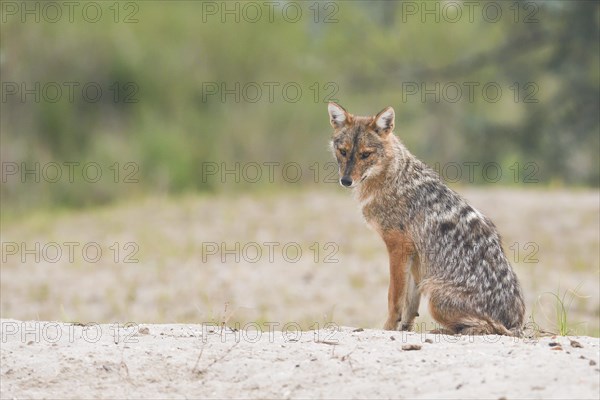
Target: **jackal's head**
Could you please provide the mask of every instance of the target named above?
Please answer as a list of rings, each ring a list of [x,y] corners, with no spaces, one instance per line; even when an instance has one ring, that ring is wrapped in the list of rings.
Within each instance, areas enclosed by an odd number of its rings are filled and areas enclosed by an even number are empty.
[[[375,116],[361,117],[350,114],[342,107],[335,103],[329,103],[328,110],[331,124],[334,130],[331,147],[339,165],[340,184],[346,187],[356,187],[366,180],[377,175],[385,170],[388,157],[386,149],[389,137],[393,132],[395,115],[392,107],[387,107]]]

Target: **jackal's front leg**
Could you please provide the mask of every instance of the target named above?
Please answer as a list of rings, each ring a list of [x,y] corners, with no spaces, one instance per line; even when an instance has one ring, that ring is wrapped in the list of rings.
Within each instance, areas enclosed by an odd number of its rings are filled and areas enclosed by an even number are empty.
[[[409,272],[407,275],[406,291],[401,318],[401,323],[400,330],[412,331],[413,327],[414,319],[419,315],[418,312],[420,301],[420,293],[418,288],[416,279],[413,273]],[[409,264],[414,264],[414,257]],[[407,266],[409,271],[411,266]]]
[[[397,259],[390,258],[390,279],[388,291],[388,317],[384,327],[385,330],[397,330],[403,311],[404,300],[406,293],[407,284],[406,275],[406,261],[402,262]]]
[[[388,249],[390,266],[390,279],[388,293],[388,317],[384,327],[385,330],[397,330],[399,322],[401,321],[407,288],[407,275],[408,273],[407,264],[411,258],[412,246],[412,242],[407,240],[406,236],[403,233],[396,231],[387,232],[382,235]]]

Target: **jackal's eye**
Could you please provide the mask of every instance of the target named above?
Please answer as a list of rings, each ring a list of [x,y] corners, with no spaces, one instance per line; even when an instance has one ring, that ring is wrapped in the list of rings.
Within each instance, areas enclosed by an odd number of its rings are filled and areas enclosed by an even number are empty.
[[[339,149],[340,153],[343,157],[345,157],[347,153],[346,154],[346,150],[342,149]]]
[[[365,159],[369,157],[372,153],[373,152],[364,152],[360,153],[360,159]]]

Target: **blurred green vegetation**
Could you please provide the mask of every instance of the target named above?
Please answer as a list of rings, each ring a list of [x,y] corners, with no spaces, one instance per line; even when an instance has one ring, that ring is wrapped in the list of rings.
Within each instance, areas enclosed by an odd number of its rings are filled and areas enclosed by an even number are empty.
[[[40,22],[5,5],[24,6],[22,2],[3,2],[0,53],[2,89],[1,118],[2,197],[3,213],[42,207],[75,207],[106,203],[124,197],[150,193],[174,193],[189,190],[277,190],[294,185],[320,184],[331,171],[328,144],[330,133],[325,103],[335,99],[355,114],[372,114],[391,104],[396,110],[396,133],[415,155],[434,166],[460,165],[460,180],[451,169],[445,171],[458,183],[490,183],[482,169],[488,163],[498,163],[503,176],[491,180],[497,184],[599,186],[599,95],[600,75],[599,47],[600,3],[595,1],[550,1],[464,2],[378,2],[374,1],[322,2],[274,2],[272,11],[261,2],[150,1],[146,2],[100,2],[103,17],[93,24],[84,19],[81,12],[86,3],[78,3],[72,23],[65,13],[56,23],[44,20],[52,10],[41,9]],[[227,185],[217,175],[205,175],[207,162],[233,169],[240,162],[240,184],[233,175],[225,175]],[[283,164],[297,162],[304,172],[298,183],[281,179]],[[251,161],[262,166],[262,176],[256,184],[243,177],[241,168]],[[82,166],[91,162],[100,167],[103,177],[94,183],[82,179]],[[86,101],[80,89],[93,82],[103,90],[98,102]],[[62,166],[62,177],[52,183],[41,172],[52,162]],[[21,178],[22,163],[31,170],[39,162],[41,182],[37,183],[33,173]],[[267,177],[265,162],[277,162],[273,184]],[[40,83],[39,102],[30,94],[22,98],[22,88],[32,89]],[[70,183],[66,162],[79,162]],[[54,103],[53,83],[63,88],[62,96]],[[76,82],[73,101],[68,98],[67,82]],[[7,174],[7,162],[20,168],[15,175]],[[239,99],[220,90],[235,90],[237,82]],[[45,2],[26,2],[32,8]],[[303,12],[295,19],[296,4]],[[261,18],[255,18],[255,9],[261,9]],[[456,87],[463,91],[457,101]]]

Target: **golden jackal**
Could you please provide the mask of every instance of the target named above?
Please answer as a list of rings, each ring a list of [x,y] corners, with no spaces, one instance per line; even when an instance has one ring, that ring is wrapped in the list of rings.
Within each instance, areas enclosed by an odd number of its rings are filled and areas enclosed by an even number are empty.
[[[388,297],[388,317],[383,329],[392,330],[410,330],[418,311],[421,293],[429,296],[429,307],[432,317],[444,327],[442,331],[451,333],[521,335],[525,307],[519,283],[501,247],[501,239],[493,223],[442,182],[437,173],[413,156],[393,133],[395,114],[390,106],[375,116],[363,117],[353,115],[337,104],[329,103],[328,108],[331,124],[334,130],[331,146],[339,165],[340,182],[343,186],[353,188],[367,223],[381,235],[389,252],[390,278]]]

